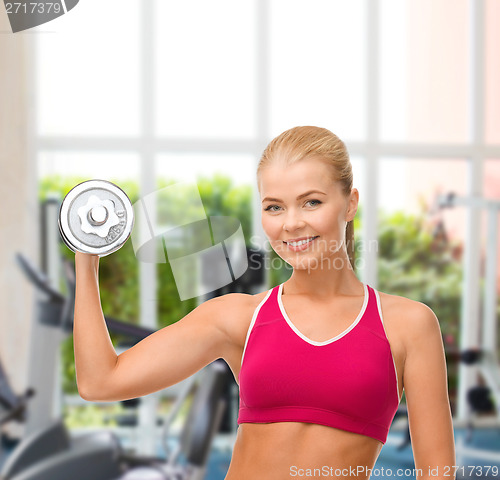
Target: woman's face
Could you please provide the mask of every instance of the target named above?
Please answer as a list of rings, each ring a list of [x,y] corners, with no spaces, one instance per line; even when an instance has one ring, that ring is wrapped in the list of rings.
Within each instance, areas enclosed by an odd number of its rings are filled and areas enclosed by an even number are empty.
[[[345,241],[345,232],[346,222],[353,219],[357,209],[358,199],[358,191],[353,188],[349,198],[343,195],[339,181],[332,181],[331,167],[321,158],[307,158],[287,167],[280,162],[275,162],[261,171],[260,180],[260,190],[262,221],[263,228],[272,247],[278,255],[295,269],[314,269],[321,265],[326,259],[338,256]],[[300,239],[310,239],[314,239],[301,245]],[[298,239],[298,245],[289,241]]]

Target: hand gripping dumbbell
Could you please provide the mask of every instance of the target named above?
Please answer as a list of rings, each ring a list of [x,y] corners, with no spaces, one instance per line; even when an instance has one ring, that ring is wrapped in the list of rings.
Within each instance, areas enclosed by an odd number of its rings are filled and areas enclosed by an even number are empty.
[[[122,189],[110,182],[102,180],[90,180],[77,185],[66,195],[60,207],[58,223],[61,236],[65,244],[73,251],[105,256],[119,249],[126,241],[131,233],[134,221],[132,205],[128,197]]]

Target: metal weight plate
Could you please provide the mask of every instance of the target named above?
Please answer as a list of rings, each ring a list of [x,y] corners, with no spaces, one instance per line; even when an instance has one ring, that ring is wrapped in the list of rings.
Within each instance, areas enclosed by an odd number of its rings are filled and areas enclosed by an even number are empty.
[[[132,205],[128,197],[122,189],[110,182],[102,180],[90,180],[75,186],[65,197],[60,207],[58,223],[61,236],[64,242],[71,250],[103,256],[110,254],[119,249],[130,236],[134,221]]]

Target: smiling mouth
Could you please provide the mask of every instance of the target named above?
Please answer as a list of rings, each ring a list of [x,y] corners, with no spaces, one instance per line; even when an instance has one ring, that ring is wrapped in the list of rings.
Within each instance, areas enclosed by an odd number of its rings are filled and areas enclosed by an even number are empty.
[[[285,244],[290,246],[295,247],[301,246],[311,242],[315,239],[319,237],[317,236],[316,236],[305,240],[303,240],[296,242],[286,242],[284,241]]]

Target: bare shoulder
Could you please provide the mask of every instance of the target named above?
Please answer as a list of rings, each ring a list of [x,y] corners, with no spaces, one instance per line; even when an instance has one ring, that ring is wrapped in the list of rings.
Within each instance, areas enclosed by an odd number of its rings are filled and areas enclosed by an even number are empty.
[[[388,327],[397,332],[398,336],[405,345],[406,348],[419,339],[424,338],[430,334],[435,334],[440,331],[439,321],[431,308],[427,304],[401,296],[378,292],[382,306],[384,321]]]
[[[227,294],[210,300],[217,308],[217,320],[218,328],[224,332],[227,340],[223,358],[231,369],[237,382],[240,367],[246,338],[254,312],[257,307],[265,297],[268,291],[269,290],[255,294],[233,293]]]
[[[233,346],[243,348],[248,330],[254,311],[267,294],[268,290],[255,294],[231,293],[214,298],[210,300],[217,309],[218,313],[218,327],[223,330],[230,342]]]

